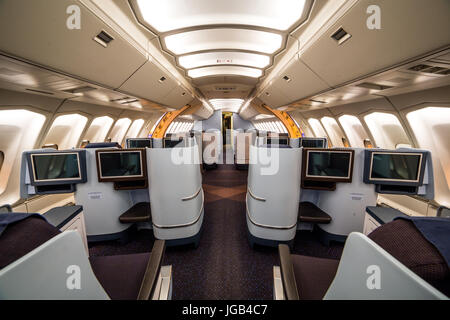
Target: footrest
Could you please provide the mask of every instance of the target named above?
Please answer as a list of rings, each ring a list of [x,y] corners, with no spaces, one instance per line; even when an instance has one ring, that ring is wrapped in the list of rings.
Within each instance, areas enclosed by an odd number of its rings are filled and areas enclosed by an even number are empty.
[[[299,206],[299,210],[298,221],[301,222],[327,224],[331,222],[332,218],[325,212],[312,203],[310,202],[300,202]]]
[[[146,222],[150,222],[151,220],[151,212],[150,203],[146,202],[141,202],[136,204],[125,212],[119,217],[119,221],[122,223],[127,223]]]

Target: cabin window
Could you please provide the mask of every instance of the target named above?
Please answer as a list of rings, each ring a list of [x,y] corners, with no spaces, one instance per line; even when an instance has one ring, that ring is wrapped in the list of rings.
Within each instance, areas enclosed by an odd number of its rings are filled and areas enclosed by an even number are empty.
[[[131,120],[128,118],[122,118],[118,120],[117,120],[114,126],[111,131],[110,136],[112,142],[116,142],[120,144],[121,144],[123,140],[125,135],[131,124]]]
[[[1,110],[0,113],[0,178],[0,203],[13,203],[20,199],[19,191],[20,163],[20,158],[23,151],[35,148],[38,138],[46,119],[44,115],[27,110],[21,109],[14,110]]]
[[[145,121],[143,119],[139,119],[134,121],[129,129],[127,134],[126,137],[129,138],[134,138],[138,137],[139,134],[143,127]]]
[[[378,147],[389,149],[395,149],[397,145],[402,145],[411,147],[411,143],[406,133],[397,117],[393,114],[389,113],[375,112],[365,116],[364,119],[374,139],[377,146]]]
[[[103,117],[98,117],[93,120],[86,133],[83,139],[83,140],[87,140],[93,143],[99,142],[103,142],[105,139],[114,121],[113,119],[107,116],[101,116]]]
[[[153,134],[156,128],[159,123],[163,118],[166,114],[165,112],[159,119],[155,122],[150,131],[151,134]]]
[[[347,137],[348,137],[349,143],[352,147],[362,148],[366,147],[364,140],[370,140],[366,131],[362,125],[360,121],[356,116],[348,115],[343,115],[338,119],[345,132]]]
[[[320,122],[316,119],[311,118],[309,119],[308,120],[308,124],[309,123],[313,131],[315,137],[319,137],[321,138],[328,137],[323,127]],[[329,143],[331,142],[330,140]]]
[[[54,120],[48,133],[45,139],[44,144],[55,144],[59,146],[59,150],[63,150],[72,148],[78,146],[78,142],[87,122],[87,118],[79,114],[68,114],[59,116]]]
[[[431,151],[432,155],[434,175],[435,185],[435,199],[440,205],[450,206],[450,116],[450,107],[427,107],[408,113],[406,117],[409,123],[412,128],[419,147]]]
[[[335,119],[330,117],[322,117],[321,121],[330,139],[333,146],[338,147],[343,147],[345,146],[341,138],[345,135],[344,134]]]

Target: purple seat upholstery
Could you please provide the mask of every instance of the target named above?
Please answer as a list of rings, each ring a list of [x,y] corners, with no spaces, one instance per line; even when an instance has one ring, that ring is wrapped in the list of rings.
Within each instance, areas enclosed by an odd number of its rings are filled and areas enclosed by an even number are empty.
[[[26,219],[9,225],[0,237],[0,269],[3,268],[13,262],[30,252],[44,243],[60,233],[61,231],[44,220],[37,217],[30,217]]]
[[[381,226],[367,236],[379,245],[390,254],[427,282],[446,295],[450,295],[450,270],[445,260],[436,248],[427,240],[423,236],[414,225],[414,223],[408,220],[399,219]]]
[[[145,274],[147,265],[150,257],[150,253],[142,253],[140,254],[136,254],[109,256],[93,257],[89,259],[95,275],[110,298],[114,300],[136,300]]]
[[[299,297],[302,300],[321,300],[330,286],[336,274],[339,264],[339,260],[319,258],[299,255],[291,255],[294,271]]]
[[[401,219],[383,225],[372,232],[368,237],[407,267],[419,276],[446,295],[450,295],[450,273],[449,268],[444,259],[437,249],[427,240],[421,234],[411,221]],[[339,260],[326,259],[291,254],[291,258],[294,276],[299,298],[313,300],[322,299],[335,277],[339,264]]]

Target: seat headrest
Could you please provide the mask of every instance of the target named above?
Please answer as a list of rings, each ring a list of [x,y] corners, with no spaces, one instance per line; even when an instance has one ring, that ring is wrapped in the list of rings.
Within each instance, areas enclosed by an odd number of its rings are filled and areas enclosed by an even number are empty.
[[[292,147],[288,145],[278,144],[267,144],[260,147],[265,148],[277,148],[284,149],[282,148],[287,149],[292,149]]]
[[[112,148],[114,147],[121,148],[121,146],[119,143],[115,142],[102,142],[98,143],[90,143],[85,146],[85,148]]]

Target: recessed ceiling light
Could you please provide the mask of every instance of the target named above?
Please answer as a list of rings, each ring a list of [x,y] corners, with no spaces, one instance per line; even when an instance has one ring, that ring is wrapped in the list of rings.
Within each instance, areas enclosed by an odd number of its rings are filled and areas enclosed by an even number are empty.
[[[249,53],[239,52],[228,52],[211,52],[194,54],[180,57],[179,62],[180,66],[186,69],[191,69],[205,66],[220,65],[239,65],[252,67],[259,68],[264,68],[268,66],[270,62],[270,57],[265,55]]]
[[[134,0],[137,10],[138,8],[143,20],[159,32],[164,32],[196,26],[218,25],[221,24],[248,25],[269,28],[284,31],[291,27],[305,15],[305,0],[280,0],[276,1],[272,0],[229,0],[225,1],[215,0],[192,0],[188,1],[182,0],[172,0],[168,1],[154,0]]]
[[[262,75],[262,71],[259,69],[250,68],[246,67],[234,66],[218,66],[216,67],[208,67],[193,69],[188,71],[188,76],[192,78],[197,78],[209,76],[227,75],[236,76],[242,76],[254,78],[258,78]]]
[[[166,48],[175,54],[180,55],[199,51],[229,49],[234,50],[245,50],[271,54],[280,49],[283,40],[280,34],[256,30],[228,28],[215,28],[211,29],[206,29],[184,32],[171,35],[164,38]]]
[[[210,99],[212,100],[208,100],[215,110],[220,110],[233,112],[237,112],[240,108],[243,105],[244,101],[243,99]]]

